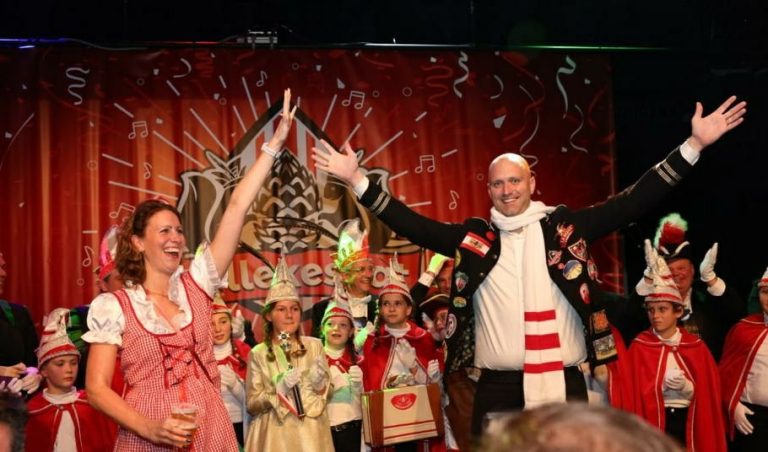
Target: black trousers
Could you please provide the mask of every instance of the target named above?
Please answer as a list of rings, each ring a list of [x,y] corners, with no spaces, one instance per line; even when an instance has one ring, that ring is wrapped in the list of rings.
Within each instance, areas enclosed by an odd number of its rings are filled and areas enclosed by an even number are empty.
[[[482,369],[477,388],[472,416],[472,433],[475,438],[479,438],[484,430],[487,414],[497,412],[512,412],[522,410],[524,404],[523,381],[523,371],[503,371],[487,369]],[[566,387],[566,400],[571,401],[587,401],[587,391],[584,377],[577,366],[564,368],[564,375]]]
[[[686,447],[686,429],[688,413],[688,408],[677,408],[665,407],[665,433],[678,441],[681,446]]]
[[[241,447],[244,447],[243,422],[238,422],[240,423],[232,423],[238,443]]]
[[[748,414],[747,418],[753,426],[753,433],[746,435],[741,434],[736,428],[734,439],[731,450],[739,452],[765,451],[768,446],[768,407],[741,402],[748,408],[754,412],[753,416]]]
[[[356,420],[333,426],[331,428],[332,438],[334,446],[335,452],[360,452],[361,442],[361,433],[362,421]]]

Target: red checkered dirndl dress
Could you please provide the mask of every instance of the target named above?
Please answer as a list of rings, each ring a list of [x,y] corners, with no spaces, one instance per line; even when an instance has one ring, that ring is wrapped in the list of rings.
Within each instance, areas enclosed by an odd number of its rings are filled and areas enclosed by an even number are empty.
[[[183,401],[197,405],[200,410],[197,415],[198,426],[190,451],[202,452],[223,451],[238,451],[238,445],[229,417],[219,392],[220,379],[212,348],[212,337],[210,329],[211,309],[211,299],[194,281],[187,271],[181,277],[192,313],[192,322],[176,333],[154,334],[144,328],[133,309],[128,296],[123,289],[115,293],[124,314],[125,326],[120,349],[122,368],[128,388],[125,400],[134,409],[147,418],[158,420],[169,417],[172,403]],[[169,446],[156,445],[125,429],[120,428],[114,451],[166,451],[173,449]]]

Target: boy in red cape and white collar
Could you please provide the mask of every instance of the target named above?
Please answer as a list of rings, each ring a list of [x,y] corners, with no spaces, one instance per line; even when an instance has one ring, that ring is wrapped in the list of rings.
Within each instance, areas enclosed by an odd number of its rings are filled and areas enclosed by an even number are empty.
[[[363,347],[364,359],[360,365],[363,371],[363,390],[368,391],[441,382],[442,376],[437,349],[433,336],[410,320],[413,309],[413,300],[403,278],[395,255],[390,262],[389,273],[385,284],[379,293],[379,313],[373,330],[368,336]],[[443,437],[417,441],[419,450],[429,450],[433,452],[446,451]],[[409,442],[383,448],[372,449],[379,452],[399,450],[404,447],[413,447],[417,445]]]
[[[687,450],[726,451],[724,423],[720,406],[720,383],[715,362],[704,342],[676,325],[683,312],[682,299],[666,263],[646,241],[646,258],[653,275],[653,290],[644,298],[651,328],[639,334],[629,349],[628,356],[631,368],[633,398],[627,408],[684,444]]]
[[[80,357],[80,353],[68,337],[66,330],[66,317],[69,311],[65,308],[56,308],[45,320],[46,327],[42,335],[40,347],[36,350],[40,374],[46,379],[47,387],[28,402],[29,419],[26,428],[26,451],[81,452],[85,451],[102,452],[111,451],[114,446],[117,430],[116,425],[89,404],[84,390],[78,390],[74,385]]]
[[[752,314],[744,318],[733,327],[726,338],[722,357],[719,365],[723,403],[729,419],[729,435],[733,441],[733,451],[764,451],[768,441],[768,341],[764,341],[768,334],[768,268],[757,284],[761,312]]]

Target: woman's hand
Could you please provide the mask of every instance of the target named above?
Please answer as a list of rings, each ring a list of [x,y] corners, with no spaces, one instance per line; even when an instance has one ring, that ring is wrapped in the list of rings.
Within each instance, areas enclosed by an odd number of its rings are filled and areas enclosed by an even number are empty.
[[[291,129],[297,106],[295,106],[291,109],[290,105],[291,97],[291,92],[290,87],[284,90],[283,110],[281,114],[281,119],[272,137],[267,145],[270,149],[276,153],[275,155],[280,152],[286,140]]]
[[[155,444],[171,445],[175,447],[185,447],[191,445],[196,426],[189,428],[193,425],[174,418],[169,417],[162,420],[147,420],[146,432],[142,436],[149,441]]]

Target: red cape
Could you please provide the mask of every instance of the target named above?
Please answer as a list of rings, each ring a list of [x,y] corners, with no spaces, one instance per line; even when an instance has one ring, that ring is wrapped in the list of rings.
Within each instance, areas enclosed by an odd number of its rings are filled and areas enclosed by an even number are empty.
[[[640,333],[633,342],[628,352],[630,365],[632,370],[631,377],[633,399],[626,407],[663,431],[665,427],[665,415],[662,385],[669,353],[673,354],[686,377],[694,383],[694,396],[689,407],[686,432],[686,446],[689,451],[705,450],[710,451],[727,451],[723,418],[720,402],[720,383],[715,362],[710,352],[702,340],[680,328],[682,336],[679,346],[674,347],[665,345],[650,330]]]
[[[396,341],[382,325],[379,330],[378,340],[372,332],[368,337],[363,347],[363,355],[365,359],[361,366],[364,372],[364,391],[386,389],[386,380],[392,361],[395,357],[394,348]],[[429,361],[439,358],[436,346],[433,337],[423,329],[409,321],[409,331],[403,336],[416,350],[417,363],[426,374]]]
[[[632,404],[633,396],[631,384],[621,384],[626,381],[630,381],[632,373],[627,350],[621,334],[612,324],[611,329],[615,342],[618,359],[607,364],[608,372],[608,378],[607,391],[610,405],[615,408],[623,409],[628,411],[632,411]]]
[[[386,388],[386,380],[392,361],[395,357],[394,348],[396,341],[382,325],[379,330],[378,340],[374,349],[375,334],[370,333],[363,347],[364,360],[360,363],[363,373],[364,390],[369,391]],[[409,331],[403,336],[416,350],[417,363],[426,374],[429,361],[439,358],[436,345],[432,335],[409,321]],[[446,452],[444,437],[440,437],[418,441],[420,451],[425,446],[431,452]],[[393,452],[395,447],[389,446],[380,448],[374,448],[373,452]]]
[[[719,366],[723,407],[728,416],[729,424],[729,435],[733,440],[735,426],[733,417],[735,408],[744,390],[748,373],[751,367],[757,352],[768,334],[768,327],[765,323],[763,312],[746,317],[733,326],[726,337],[723,352]]]
[[[114,447],[117,433],[117,425],[88,404],[86,393],[81,390],[78,394],[78,398],[72,403],[57,405],[52,404],[45,399],[41,392],[36,395],[28,402],[29,418],[26,428],[26,450],[32,452],[53,451],[56,438],[63,412],[68,411],[75,427],[75,439],[78,452],[105,452],[112,451]]]
[[[232,339],[232,343],[235,349],[235,353],[240,357],[239,361],[235,355],[228,356],[225,358],[217,361],[217,365],[229,365],[241,379],[246,380],[247,365],[251,348],[247,344],[240,340]]]

